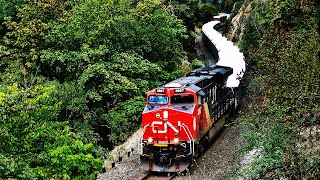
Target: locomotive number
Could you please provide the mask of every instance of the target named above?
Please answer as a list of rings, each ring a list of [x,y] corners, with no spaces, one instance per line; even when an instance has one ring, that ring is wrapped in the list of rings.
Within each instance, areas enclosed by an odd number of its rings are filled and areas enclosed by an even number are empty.
[[[162,134],[167,132],[168,131],[168,127],[172,129],[174,132],[178,133],[179,131],[178,129],[169,122],[155,121],[153,121],[152,124],[151,123],[153,133],[158,133]],[[154,126],[157,125],[162,125],[163,123],[163,130],[159,130],[159,128],[158,128],[159,126]],[[181,126],[181,121],[178,121],[178,126]]]

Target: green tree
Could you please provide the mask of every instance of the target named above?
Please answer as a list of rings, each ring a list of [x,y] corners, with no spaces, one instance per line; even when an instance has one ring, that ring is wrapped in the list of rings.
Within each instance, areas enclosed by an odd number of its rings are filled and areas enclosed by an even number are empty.
[[[0,113],[1,119],[0,142],[0,162],[3,168],[1,168],[1,178],[21,178],[34,179],[37,177],[50,178],[60,178],[85,177],[93,175],[101,170],[103,162],[95,157],[94,146],[91,144],[84,144],[80,141],[76,140],[76,136],[70,129],[68,121],[62,122],[59,118],[59,113],[61,112],[63,103],[59,95],[59,84],[56,82],[47,82],[49,83],[38,85],[29,89],[19,88],[16,83],[11,86],[0,86]],[[65,158],[57,154],[63,154]],[[82,160],[81,164],[76,162]],[[69,164],[64,163],[68,160]],[[64,164],[63,166],[58,164]]]
[[[24,4],[24,0],[13,0],[9,1],[5,0],[0,0],[0,38],[3,37],[3,36],[6,32],[5,26],[2,25],[3,22],[6,17],[15,17],[17,12],[16,7],[16,6],[20,7]]]
[[[217,15],[219,11],[217,7],[214,5],[210,3],[199,3],[198,6],[198,10],[196,16],[199,24],[200,23],[201,23],[200,27],[201,26],[206,23],[212,20],[213,16]]]

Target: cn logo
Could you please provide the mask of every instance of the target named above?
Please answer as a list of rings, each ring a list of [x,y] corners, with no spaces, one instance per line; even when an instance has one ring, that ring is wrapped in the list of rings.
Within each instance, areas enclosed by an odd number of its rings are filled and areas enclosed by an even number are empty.
[[[172,129],[172,130],[177,133],[180,131],[169,122],[155,121],[153,121],[152,124],[151,123],[153,133],[158,133],[162,134],[167,132],[168,131],[168,127]],[[162,125],[163,123],[163,130],[158,130],[160,129],[156,127],[158,127]],[[181,126],[181,122],[179,120],[178,122],[178,126]],[[155,126],[155,125],[159,125],[159,126]]]

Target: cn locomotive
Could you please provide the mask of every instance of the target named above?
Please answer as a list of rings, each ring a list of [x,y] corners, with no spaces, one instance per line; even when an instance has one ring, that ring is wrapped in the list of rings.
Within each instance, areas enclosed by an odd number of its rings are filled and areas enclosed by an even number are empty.
[[[212,21],[202,26],[203,39],[212,50],[218,57],[218,61],[216,65],[204,67],[194,70],[185,77],[182,77],[150,91],[146,93],[146,105],[142,114],[142,124],[143,132],[141,140],[141,150],[140,159],[143,170],[161,172],[183,172],[192,164],[194,159],[203,151],[205,147],[225,125],[228,120],[228,116],[234,112],[237,107],[240,96],[239,90],[240,82],[245,71],[245,65],[243,55],[236,46],[235,46],[214,29],[221,21]]]

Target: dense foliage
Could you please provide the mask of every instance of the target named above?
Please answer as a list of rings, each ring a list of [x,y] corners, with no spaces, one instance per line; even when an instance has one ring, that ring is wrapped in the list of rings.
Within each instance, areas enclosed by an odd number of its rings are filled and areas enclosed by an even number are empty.
[[[16,6],[22,6],[24,4],[24,0],[9,0],[11,1],[5,0],[0,0],[0,39],[4,35],[6,31],[6,27],[2,25],[6,17],[15,17],[16,13],[17,13]]]
[[[65,99],[59,94],[60,86],[58,82],[53,81],[49,81],[45,83],[36,85],[27,89],[19,86],[15,83],[10,86],[0,85],[0,114],[1,118],[0,133],[0,160],[1,167],[0,171],[1,177],[8,177],[21,179],[34,179],[37,177],[51,177],[59,179],[64,178],[85,177],[101,170],[102,161],[93,157],[96,153],[92,143],[85,144],[76,138],[76,134],[71,131],[70,123],[66,120],[59,118]],[[73,163],[70,167],[68,163]]]
[[[58,179],[89,178],[102,169],[104,150],[98,146],[98,139],[105,138],[107,148],[123,141],[140,125],[140,115],[144,105],[144,93],[148,90],[176,77],[182,75],[181,62],[186,56],[182,42],[187,38],[186,31],[183,21],[171,15],[169,9],[159,1],[148,1],[134,2],[127,0],[116,1],[112,0],[97,1],[93,0],[62,0],[40,1],[28,0],[24,1],[1,1],[1,8],[7,11],[1,11],[0,21],[4,22],[1,30],[2,36],[0,48],[0,118],[0,167],[0,178],[15,178],[20,179],[51,178]],[[94,129],[101,126],[110,128],[102,134],[97,134]]]
[[[242,169],[244,177],[248,177],[259,179],[264,178],[277,179],[281,178],[298,179],[312,179],[320,176],[319,136],[318,131],[320,123],[319,109],[320,99],[319,95],[320,89],[320,60],[318,55],[320,47],[319,25],[320,7],[319,1],[308,1],[290,0],[280,1],[275,0],[271,1],[249,1],[246,5],[251,4],[251,11],[246,24],[244,34],[240,46],[245,52],[251,67],[248,88],[248,92],[253,93],[247,109],[248,113],[244,121],[250,131],[246,136],[249,150],[253,149],[260,150],[254,161],[249,167]]]

